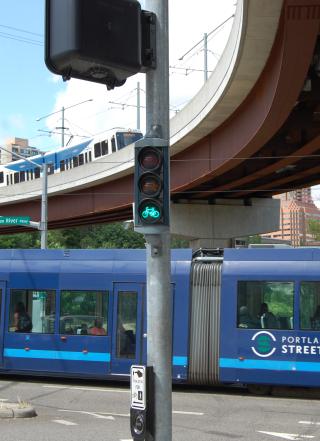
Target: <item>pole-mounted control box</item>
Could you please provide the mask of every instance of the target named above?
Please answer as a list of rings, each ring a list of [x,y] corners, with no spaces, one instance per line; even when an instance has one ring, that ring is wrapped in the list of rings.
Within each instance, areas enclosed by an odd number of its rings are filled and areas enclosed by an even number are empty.
[[[131,401],[130,410],[130,424],[131,434],[134,441],[152,441],[154,438],[154,377],[153,368],[149,366],[137,365],[131,365],[130,378]]]

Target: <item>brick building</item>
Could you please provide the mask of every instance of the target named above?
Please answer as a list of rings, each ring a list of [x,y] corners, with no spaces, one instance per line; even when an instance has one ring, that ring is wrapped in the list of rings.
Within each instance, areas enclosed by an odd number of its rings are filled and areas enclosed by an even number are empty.
[[[278,231],[262,235],[262,237],[266,237],[272,239],[278,239],[290,241],[291,245],[295,247],[311,245],[320,245],[320,242],[316,242],[308,230],[308,219],[320,220],[320,211],[314,203],[311,193],[311,188],[305,188],[276,196],[275,197],[281,199],[280,214],[280,230]]]
[[[37,155],[42,152],[36,148],[29,145],[28,139],[13,137],[15,138],[7,139],[4,145],[5,150],[0,150],[0,164],[4,164],[20,159],[12,153],[20,154],[18,155],[28,158]]]

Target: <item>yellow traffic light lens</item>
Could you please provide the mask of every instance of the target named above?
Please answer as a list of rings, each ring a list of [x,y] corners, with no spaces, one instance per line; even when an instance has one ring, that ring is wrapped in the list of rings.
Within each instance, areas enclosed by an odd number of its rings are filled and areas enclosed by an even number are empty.
[[[147,173],[143,175],[142,175],[139,182],[139,187],[141,192],[148,196],[156,196],[160,193],[162,186],[161,180],[159,176],[155,174],[151,173]]]
[[[144,148],[140,151],[138,159],[141,167],[146,170],[151,171],[156,169],[160,167],[162,163],[162,153],[158,150],[154,148],[149,147],[145,148]]]

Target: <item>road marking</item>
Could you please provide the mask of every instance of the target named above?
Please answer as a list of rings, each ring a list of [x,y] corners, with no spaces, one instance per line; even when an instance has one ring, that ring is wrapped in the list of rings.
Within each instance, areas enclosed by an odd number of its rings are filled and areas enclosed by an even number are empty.
[[[51,420],[56,423],[70,426],[72,425],[74,426],[78,424],[70,421],[64,420]]]
[[[285,433],[271,432],[261,431],[257,431],[260,433],[266,434],[272,436],[284,439],[293,441],[297,441],[306,439],[310,439],[314,438],[314,436],[306,435],[293,434]]]
[[[106,412],[99,412],[100,414],[105,415],[115,416],[124,417],[128,417],[126,418],[130,417],[130,414],[129,413],[127,414],[116,413]]]
[[[112,416],[106,416],[102,415],[99,413],[85,411],[69,410],[63,409],[59,409],[60,412],[65,412],[78,413],[90,415],[96,417],[94,418],[103,419],[113,420],[116,419]]]
[[[304,421],[299,421],[299,424],[314,425],[320,425],[320,422]]]
[[[171,413],[177,414],[190,415],[203,416],[204,414],[205,413],[195,412],[179,411],[174,411]]]
[[[48,385],[47,385],[43,385],[42,387],[45,388],[49,388],[67,390],[77,390],[88,391],[101,392],[105,392],[126,393],[130,394],[130,390],[120,389],[105,389],[85,387],[71,386]]]

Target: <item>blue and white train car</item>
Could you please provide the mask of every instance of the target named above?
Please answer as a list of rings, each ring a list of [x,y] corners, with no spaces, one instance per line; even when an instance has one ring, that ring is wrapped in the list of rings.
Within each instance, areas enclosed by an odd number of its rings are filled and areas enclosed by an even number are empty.
[[[25,373],[29,374],[100,378],[127,378],[131,364],[140,364],[146,360],[146,331],[145,252],[141,250],[73,250],[69,251],[51,250],[44,251],[40,250],[2,250],[0,254],[1,321],[0,332],[0,372]],[[188,335],[185,331],[188,326],[189,311],[188,304],[191,251],[179,250],[172,254],[172,289],[173,309],[175,313],[173,370],[175,378],[187,380]],[[32,330],[26,331],[18,327],[17,306],[23,304],[32,321]]]
[[[172,250],[171,277],[173,320],[173,381],[207,385],[226,384],[247,384],[253,390],[262,392],[273,385],[320,386],[320,249],[226,249],[223,256],[213,252],[200,252],[192,255],[191,250]],[[110,379],[115,378],[127,379],[131,364],[146,364],[146,267],[145,250],[1,250],[0,255],[0,372],[13,373]],[[17,304],[22,305],[32,320],[32,330],[20,329]]]
[[[103,134],[97,137],[91,138],[73,146],[63,147],[53,151],[49,151],[42,155],[38,155],[31,157],[28,161],[21,159],[4,165],[0,165],[0,187],[5,187],[40,178],[40,166],[44,163],[48,164],[48,174],[54,174],[63,172],[86,164],[100,159],[101,158],[114,153],[135,142],[143,136],[139,130],[116,129]],[[39,168],[31,163],[39,164]]]

